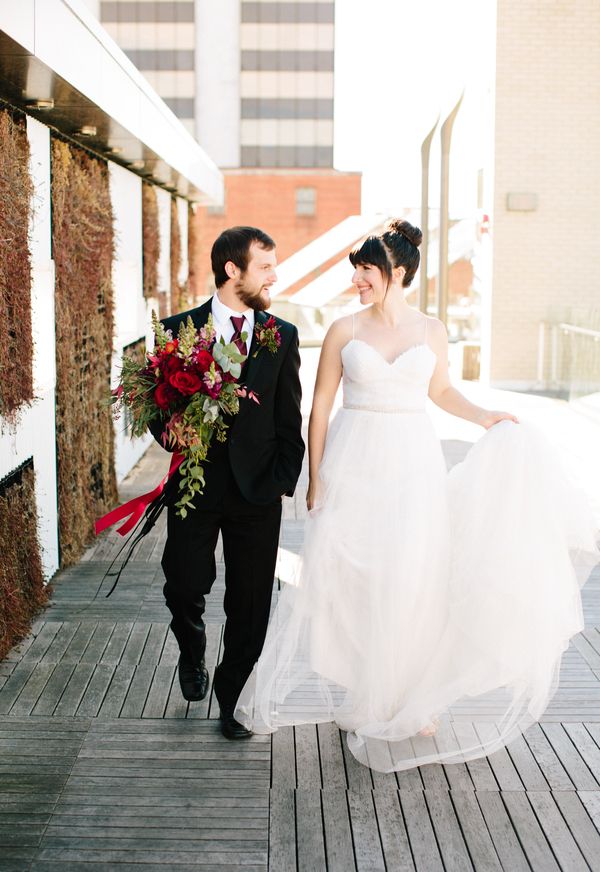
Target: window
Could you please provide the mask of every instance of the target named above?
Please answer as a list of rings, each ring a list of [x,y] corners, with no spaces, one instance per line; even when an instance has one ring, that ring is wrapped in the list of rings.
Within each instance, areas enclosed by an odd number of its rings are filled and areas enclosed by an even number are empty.
[[[316,213],[316,189],[311,187],[296,188],[296,215],[301,216],[314,216]]]

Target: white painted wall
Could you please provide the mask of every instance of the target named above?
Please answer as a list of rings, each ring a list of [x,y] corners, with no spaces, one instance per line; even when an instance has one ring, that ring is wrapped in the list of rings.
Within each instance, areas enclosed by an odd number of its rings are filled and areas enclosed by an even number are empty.
[[[238,167],[240,163],[240,121],[241,109],[240,86],[240,11],[241,3],[237,0],[196,0],[195,8],[196,26],[196,64],[197,82],[195,110],[197,127],[196,136],[202,147],[219,167]]]
[[[123,348],[141,337],[146,336],[148,331],[146,302],[143,296],[142,245],[142,209],[141,178],[118,165],[109,163],[110,191],[114,217],[115,251],[113,266],[114,309],[115,327],[112,367],[112,386],[118,382]],[[125,428],[125,420],[123,416],[115,422],[115,465],[117,481],[121,481],[143,454],[152,440],[151,435],[133,440]]]
[[[159,292],[170,292],[170,224],[171,196],[169,192],[157,187],[156,190],[158,210],[158,218],[160,238],[160,254],[158,264],[158,288]]]
[[[33,375],[34,401],[31,406],[23,408],[15,426],[11,428],[3,421],[0,433],[0,478],[7,475],[27,459],[33,456],[42,565],[45,577],[50,578],[58,567],[57,503],[56,482],[55,419],[55,387],[56,383],[54,313],[54,265],[51,259],[50,184],[50,145],[48,128],[31,118],[27,118],[27,131],[30,147],[30,169],[34,185],[34,209],[30,227],[32,274]]]

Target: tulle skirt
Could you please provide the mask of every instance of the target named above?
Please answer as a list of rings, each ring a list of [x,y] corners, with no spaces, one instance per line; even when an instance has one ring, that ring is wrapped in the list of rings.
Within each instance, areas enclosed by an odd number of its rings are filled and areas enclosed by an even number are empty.
[[[470,450],[465,460],[447,473],[440,443],[425,412],[387,413],[340,409],[330,428],[321,469],[322,493],[306,524],[304,547],[295,584],[283,587],[269,626],[263,652],[238,701],[235,717],[256,732],[271,732],[284,725],[333,721],[348,732],[348,747],[360,762],[384,773],[433,762],[454,763],[489,754],[514,738],[542,715],[557,686],[561,656],[572,636],[584,627],[576,562],[588,569],[596,559],[595,524],[584,497],[569,480],[546,440],[531,425],[503,422],[491,428]]]

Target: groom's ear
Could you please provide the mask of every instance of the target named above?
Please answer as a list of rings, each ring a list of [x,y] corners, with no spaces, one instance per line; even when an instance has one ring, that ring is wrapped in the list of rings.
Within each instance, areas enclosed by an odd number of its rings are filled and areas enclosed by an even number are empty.
[[[231,261],[227,261],[224,266],[224,269],[229,279],[236,279],[238,271],[238,267]]]

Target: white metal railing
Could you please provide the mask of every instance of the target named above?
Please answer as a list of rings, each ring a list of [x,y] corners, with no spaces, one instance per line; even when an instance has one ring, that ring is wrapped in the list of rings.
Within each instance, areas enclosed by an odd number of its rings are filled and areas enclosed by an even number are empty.
[[[543,321],[538,325],[537,382],[540,387],[553,389],[562,388],[570,394],[575,383],[593,383],[596,390],[600,390],[600,330],[576,325],[565,322],[551,323]],[[579,361],[580,371],[576,373],[577,363],[572,354],[569,358],[568,365],[561,358],[561,339],[564,335],[574,340],[578,337],[585,337],[591,344],[583,361]],[[549,379],[546,378],[546,361],[549,353]],[[549,349],[547,353],[547,339],[549,335]]]

